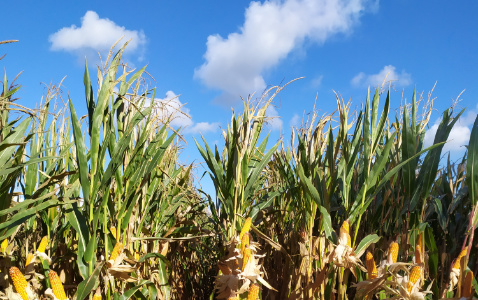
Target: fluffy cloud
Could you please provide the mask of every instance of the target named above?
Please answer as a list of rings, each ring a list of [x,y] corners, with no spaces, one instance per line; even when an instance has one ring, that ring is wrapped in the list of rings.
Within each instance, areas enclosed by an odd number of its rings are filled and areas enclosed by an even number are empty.
[[[265,115],[265,116],[269,118],[267,121],[267,125],[273,130],[281,130],[283,125],[283,122],[278,113],[275,107],[271,105],[270,104],[267,108]]]
[[[368,0],[285,0],[279,1],[251,2],[245,13],[245,22],[238,32],[229,34],[227,38],[216,35],[209,36],[207,40],[207,50],[204,56],[206,62],[195,71],[195,77],[200,79],[206,86],[223,91],[222,101],[229,99],[229,105],[232,101],[239,100],[239,96],[246,96],[251,93],[256,92],[260,93],[267,87],[262,73],[276,65],[292,51],[302,45],[306,38],[317,43],[323,43],[331,36],[338,33],[348,33],[366,8],[374,9],[368,5]]]
[[[296,128],[300,126],[301,124],[301,117],[296,113],[295,113],[289,122],[290,127]]]
[[[410,74],[403,71],[401,73],[397,73],[395,67],[391,65],[386,65],[380,72],[376,74],[366,75],[365,73],[361,72],[354,77],[351,81],[352,85],[357,86],[370,86],[374,87],[381,86],[386,78],[386,82],[392,81],[393,85],[402,87],[410,85],[412,82]]]
[[[179,96],[172,91],[168,91],[163,99],[155,98],[153,104],[153,113],[161,118],[167,119],[171,119],[170,125],[177,128],[179,127],[184,128],[184,133],[189,134],[194,134],[199,133],[204,134],[208,132],[215,132],[219,127],[219,123],[216,122],[212,123],[204,122],[194,123],[191,117],[189,108],[186,108],[184,104],[179,100]],[[151,105],[149,101],[146,106]]]
[[[477,116],[478,110],[478,104],[476,109],[468,112],[461,116],[459,120],[456,122],[449,135],[449,138],[443,149],[442,153],[449,152],[458,152],[465,151],[468,144],[471,133],[471,128]],[[427,130],[424,140],[424,147],[428,147],[432,145],[441,119],[438,119],[432,127]]]
[[[69,27],[65,27],[48,37],[51,44],[51,49],[56,51],[60,50],[77,53],[81,53],[89,51],[101,52],[108,51],[115,42],[123,36],[123,43],[131,39],[125,52],[133,52],[139,50],[145,44],[146,40],[145,34],[141,31],[132,30],[128,30],[124,27],[118,25],[106,18],[101,19],[95,11],[87,11],[82,18],[80,27],[73,25]]]

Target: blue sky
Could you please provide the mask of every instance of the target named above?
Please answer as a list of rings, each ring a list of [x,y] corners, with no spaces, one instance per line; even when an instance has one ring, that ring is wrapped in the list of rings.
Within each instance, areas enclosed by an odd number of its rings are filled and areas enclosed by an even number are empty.
[[[210,144],[221,140],[221,129],[226,127],[231,115],[231,108],[242,111],[241,98],[255,92],[258,96],[266,87],[282,84],[299,77],[306,77],[291,84],[278,95],[269,114],[279,116],[268,127],[273,142],[281,136],[290,137],[291,125],[299,125],[303,114],[311,111],[317,96],[317,108],[324,114],[335,110],[335,90],[346,99],[352,98],[352,108],[359,107],[365,98],[368,86],[374,87],[381,83],[387,73],[393,81],[392,110],[400,107],[402,94],[410,100],[414,88],[425,97],[437,82],[433,94],[437,111],[431,117],[431,132],[444,109],[450,106],[459,94],[465,89],[456,108],[468,108],[462,119],[457,125],[447,149],[456,154],[462,152],[478,109],[478,1],[440,1],[293,0],[247,2],[249,1],[197,1],[17,1],[2,18],[4,26],[0,29],[0,40],[17,39],[18,43],[0,46],[0,55],[7,54],[0,63],[10,79],[23,70],[18,81],[22,86],[19,103],[29,107],[37,106],[46,89],[42,83],[59,83],[64,76],[63,93],[71,97],[79,114],[86,114],[83,83],[84,59],[87,55],[91,74],[96,74],[97,51],[104,55],[116,39],[123,35],[132,39],[126,53],[128,63],[138,68],[148,64],[147,71],[156,79],[157,101],[177,95],[176,104],[192,117],[177,119],[175,125],[188,126],[184,132],[187,142],[181,158],[186,162],[199,162],[199,155],[192,138],[203,134]]]

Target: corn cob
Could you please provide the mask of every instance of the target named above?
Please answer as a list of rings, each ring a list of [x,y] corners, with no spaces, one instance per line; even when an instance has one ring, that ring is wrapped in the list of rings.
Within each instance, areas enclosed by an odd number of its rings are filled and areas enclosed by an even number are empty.
[[[112,226],[110,227],[110,231],[114,238],[117,239],[117,232],[116,227]]]
[[[6,254],[6,250],[8,246],[8,239],[4,239],[0,246],[2,253]]]
[[[346,237],[346,243],[348,247],[351,247],[351,238],[349,233],[350,225],[348,220],[345,220],[342,224],[341,228],[340,229],[340,235],[345,235]]]
[[[418,244],[417,243],[415,250],[415,263],[417,264],[421,264],[423,262],[422,257],[422,253],[421,249],[422,249],[420,245]]]
[[[33,254],[31,253],[29,253],[26,259],[25,267],[26,266],[27,266],[31,263],[33,258]]]
[[[418,239],[416,245],[417,247],[420,246],[420,249],[424,249],[423,246],[423,232],[421,232],[418,237]]]
[[[469,298],[472,296],[472,287],[473,277],[473,273],[472,271],[468,271],[465,277],[462,289],[462,297]]]
[[[249,290],[247,300],[257,300],[259,295],[259,285],[255,283],[254,283],[250,286]]]
[[[247,245],[244,250],[243,259],[243,263],[241,271],[245,271],[244,270],[251,256],[251,250]]]
[[[239,298],[235,297],[229,297],[228,300],[239,300]]]
[[[63,286],[59,277],[55,271],[51,270],[50,270],[48,274],[50,282],[50,283],[54,296],[60,300],[65,300],[67,299]]]
[[[392,263],[396,263],[397,262],[399,246],[397,242],[392,242],[389,247],[389,249],[388,256]]]
[[[249,246],[249,235],[250,234],[246,233],[242,236],[241,243],[241,255],[244,255],[244,252],[246,245]]]
[[[25,278],[21,272],[17,267],[11,267],[9,270],[9,275],[12,281],[17,293],[20,295],[23,300],[28,300],[27,291],[26,293],[27,282]]]
[[[119,242],[117,242],[111,254],[110,259],[110,260],[114,260],[113,261],[118,257],[121,252],[123,248],[123,244]]]
[[[411,271],[409,275],[408,285],[407,288],[407,292],[410,293],[413,287],[417,281],[421,276],[421,267],[419,266],[414,266]]]
[[[93,297],[93,300],[102,300],[102,297],[100,293],[98,292],[100,291],[96,291]]]
[[[369,279],[375,279],[377,276],[377,270],[376,266],[372,253],[369,251],[367,251],[366,256],[366,264],[368,276]]]
[[[240,233],[239,238],[241,241],[243,236],[246,232],[249,232],[252,222],[252,221],[250,217],[248,217],[245,221],[245,222]]]
[[[45,253],[46,248],[48,243],[48,237],[46,236],[44,236],[41,241],[38,247],[37,251],[41,253]]]
[[[455,262],[453,266],[454,269],[458,269],[459,271],[460,267],[461,259],[466,255],[467,251],[467,247],[465,247],[460,253]]]

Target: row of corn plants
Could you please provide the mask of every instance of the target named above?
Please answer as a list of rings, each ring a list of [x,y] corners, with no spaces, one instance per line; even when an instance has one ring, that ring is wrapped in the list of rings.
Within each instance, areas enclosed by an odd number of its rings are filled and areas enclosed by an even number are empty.
[[[423,143],[433,108],[433,98],[415,94],[392,116],[390,92],[368,92],[363,106],[355,111],[337,94],[337,109],[333,114],[319,116],[315,107],[300,127],[294,129],[289,142],[268,140],[266,110],[284,86],[271,88],[258,99],[249,98],[244,101],[244,111],[233,114],[223,134],[223,147],[210,147],[204,139],[195,143],[215,188],[215,198],[198,188],[193,179],[196,166],[180,164],[178,157],[184,142],[179,132],[168,125],[174,116],[166,115],[165,103],[154,103],[155,96],[145,69],[133,70],[121,61],[126,44],[114,55],[112,51],[97,70],[97,82],[93,85],[88,67],[84,73],[86,116],[77,116],[78,100],[63,96],[61,85],[49,87],[37,109],[20,106],[15,96],[20,87],[4,75],[0,104],[0,297],[7,299],[383,299],[472,299],[478,294],[477,273],[477,243],[474,234],[478,225],[478,117],[474,123],[466,153],[460,161],[453,162],[443,149],[453,127],[463,113],[450,108],[444,112],[432,146],[425,149]]]

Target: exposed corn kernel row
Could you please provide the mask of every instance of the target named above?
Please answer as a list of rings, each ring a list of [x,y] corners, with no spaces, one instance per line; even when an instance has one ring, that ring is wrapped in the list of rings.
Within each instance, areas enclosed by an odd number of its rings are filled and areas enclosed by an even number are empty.
[[[21,296],[23,300],[28,300],[27,291],[26,293],[27,282],[25,278],[21,272],[17,267],[11,267],[9,270],[9,275],[12,281],[17,293]]]
[[[259,285],[255,283],[252,283],[249,289],[247,300],[257,300],[259,295]]]
[[[2,253],[6,254],[6,250],[8,246],[8,239],[7,239],[3,240],[3,241],[0,246]]]
[[[123,248],[123,244],[119,242],[117,242],[111,254],[110,259],[110,260],[114,260],[118,257],[121,252]]]
[[[31,253],[29,253],[26,259],[25,267],[26,266],[27,266],[31,263],[33,258],[33,254]]]
[[[46,248],[48,243],[48,237],[46,236],[44,236],[41,241],[38,247],[37,251],[41,253],[45,253]]]
[[[243,263],[241,271],[245,271],[244,270],[251,256],[251,249],[247,246],[246,248],[245,246],[243,257]]]
[[[67,298],[64,289],[63,284],[62,284],[60,279],[56,272],[52,270],[50,270],[48,274],[48,275],[53,293],[57,299],[62,300],[66,300]]]
[[[367,266],[368,279],[373,279],[377,278],[377,270],[376,266],[372,253],[369,251],[367,251],[366,256],[366,268]]]
[[[462,288],[462,297],[468,298],[472,296],[472,287],[473,277],[473,273],[472,271],[468,271],[465,276],[464,282]]]
[[[241,255],[244,256],[244,251],[246,246],[249,246],[249,234],[247,233],[243,235],[241,241]]]
[[[388,256],[392,263],[396,263],[397,261],[398,256],[399,246],[397,242],[392,242],[389,247],[389,249]]]
[[[465,247],[460,253],[455,262],[453,266],[454,269],[460,269],[460,267],[461,259],[466,255],[467,251],[467,247]]]
[[[408,285],[407,288],[408,293],[410,293],[413,287],[417,281],[421,276],[421,267],[419,266],[414,266],[411,271],[409,275]]]
[[[245,221],[245,222],[241,230],[239,237],[240,240],[242,240],[243,235],[247,232],[249,232],[252,222],[252,220],[249,216]]]

